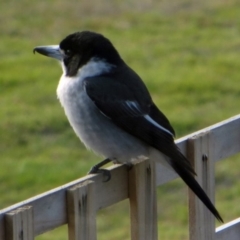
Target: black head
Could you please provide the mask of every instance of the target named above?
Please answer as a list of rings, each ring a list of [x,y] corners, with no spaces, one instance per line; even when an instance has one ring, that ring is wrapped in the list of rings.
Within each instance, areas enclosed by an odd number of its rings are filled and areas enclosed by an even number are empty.
[[[56,49],[56,46],[50,46],[36,47],[34,50],[44,55],[55,58],[59,60],[63,61],[65,68],[67,76],[74,76],[82,66],[86,64],[90,59],[94,58],[105,61],[111,64],[116,65],[120,64],[123,62],[119,54],[110,41],[102,35],[94,32],[86,31],[78,32],[69,35],[64,39],[60,43],[58,49]]]

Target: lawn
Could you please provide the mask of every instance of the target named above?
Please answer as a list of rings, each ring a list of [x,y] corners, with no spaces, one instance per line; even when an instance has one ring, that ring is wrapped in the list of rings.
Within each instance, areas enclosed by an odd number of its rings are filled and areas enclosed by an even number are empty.
[[[85,149],[73,132],[56,97],[56,88],[62,71],[54,60],[33,54],[32,49],[38,45],[58,44],[60,40],[70,33],[87,29],[102,33],[112,41],[125,61],[142,77],[149,89],[157,105],[168,117],[176,131],[178,138],[192,132],[239,114],[240,84],[240,2],[236,0],[191,1],[187,0],[154,2],[145,0],[139,1],[62,1],[58,0],[48,1],[1,1],[0,50],[1,57],[0,66],[1,73],[0,84],[0,149],[1,153],[0,168],[0,209],[76,179],[85,175],[89,168],[102,159]],[[187,239],[188,226],[186,188],[179,179],[158,188],[159,234],[162,240],[174,239]],[[240,160],[237,156],[216,165],[216,205],[226,222],[240,216],[240,206],[238,202],[240,189],[236,183],[240,173]],[[128,205],[126,201],[99,212],[98,217],[99,240],[110,239],[116,240],[130,239]],[[66,225],[60,229],[38,236],[36,240],[62,240],[67,239]]]

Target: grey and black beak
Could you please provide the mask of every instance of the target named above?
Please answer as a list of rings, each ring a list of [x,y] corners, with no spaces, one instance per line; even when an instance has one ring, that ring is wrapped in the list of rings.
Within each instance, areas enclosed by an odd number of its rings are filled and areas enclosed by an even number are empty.
[[[33,51],[34,53],[37,52],[41,54],[49,57],[54,58],[60,61],[64,60],[63,59],[63,55],[59,48],[59,45],[50,45],[48,46],[39,46],[34,48]]]

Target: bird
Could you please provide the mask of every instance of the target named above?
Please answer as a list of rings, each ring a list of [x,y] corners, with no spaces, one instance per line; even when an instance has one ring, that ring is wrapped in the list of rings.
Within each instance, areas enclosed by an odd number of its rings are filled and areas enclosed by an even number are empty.
[[[52,45],[38,46],[33,49],[34,52],[56,59],[60,62],[63,73],[60,79],[57,89],[57,96],[74,131],[86,147],[99,155],[103,156],[105,159],[91,168],[90,173],[104,173],[109,181],[111,177],[110,173],[105,169],[100,168],[109,162],[130,164],[135,160],[144,158],[163,163],[174,170],[197,196],[215,217],[215,218],[222,222],[224,221],[217,210],[209,198],[195,178],[196,174],[190,162],[180,151],[174,141],[175,132],[169,121],[162,111],[158,109],[151,96],[145,84],[138,74],[131,68],[127,65],[109,39],[99,33],[91,31],[78,31],[67,36],[57,45]]]

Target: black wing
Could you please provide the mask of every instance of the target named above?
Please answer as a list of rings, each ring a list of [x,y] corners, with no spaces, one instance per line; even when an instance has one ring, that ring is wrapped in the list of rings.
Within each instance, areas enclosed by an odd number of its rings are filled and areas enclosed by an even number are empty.
[[[106,77],[92,77],[84,80],[84,87],[87,94],[92,100],[102,114],[109,118],[119,127],[134,136],[140,139],[144,142],[157,149],[164,154],[169,157],[169,163],[185,182],[203,202],[215,216],[218,220],[222,221],[222,219],[217,211],[205,193],[197,182],[194,177],[195,173],[190,163],[180,151],[174,142],[174,131],[168,120],[160,110],[155,106],[150,97],[141,96],[132,91],[130,87],[123,83]]]

